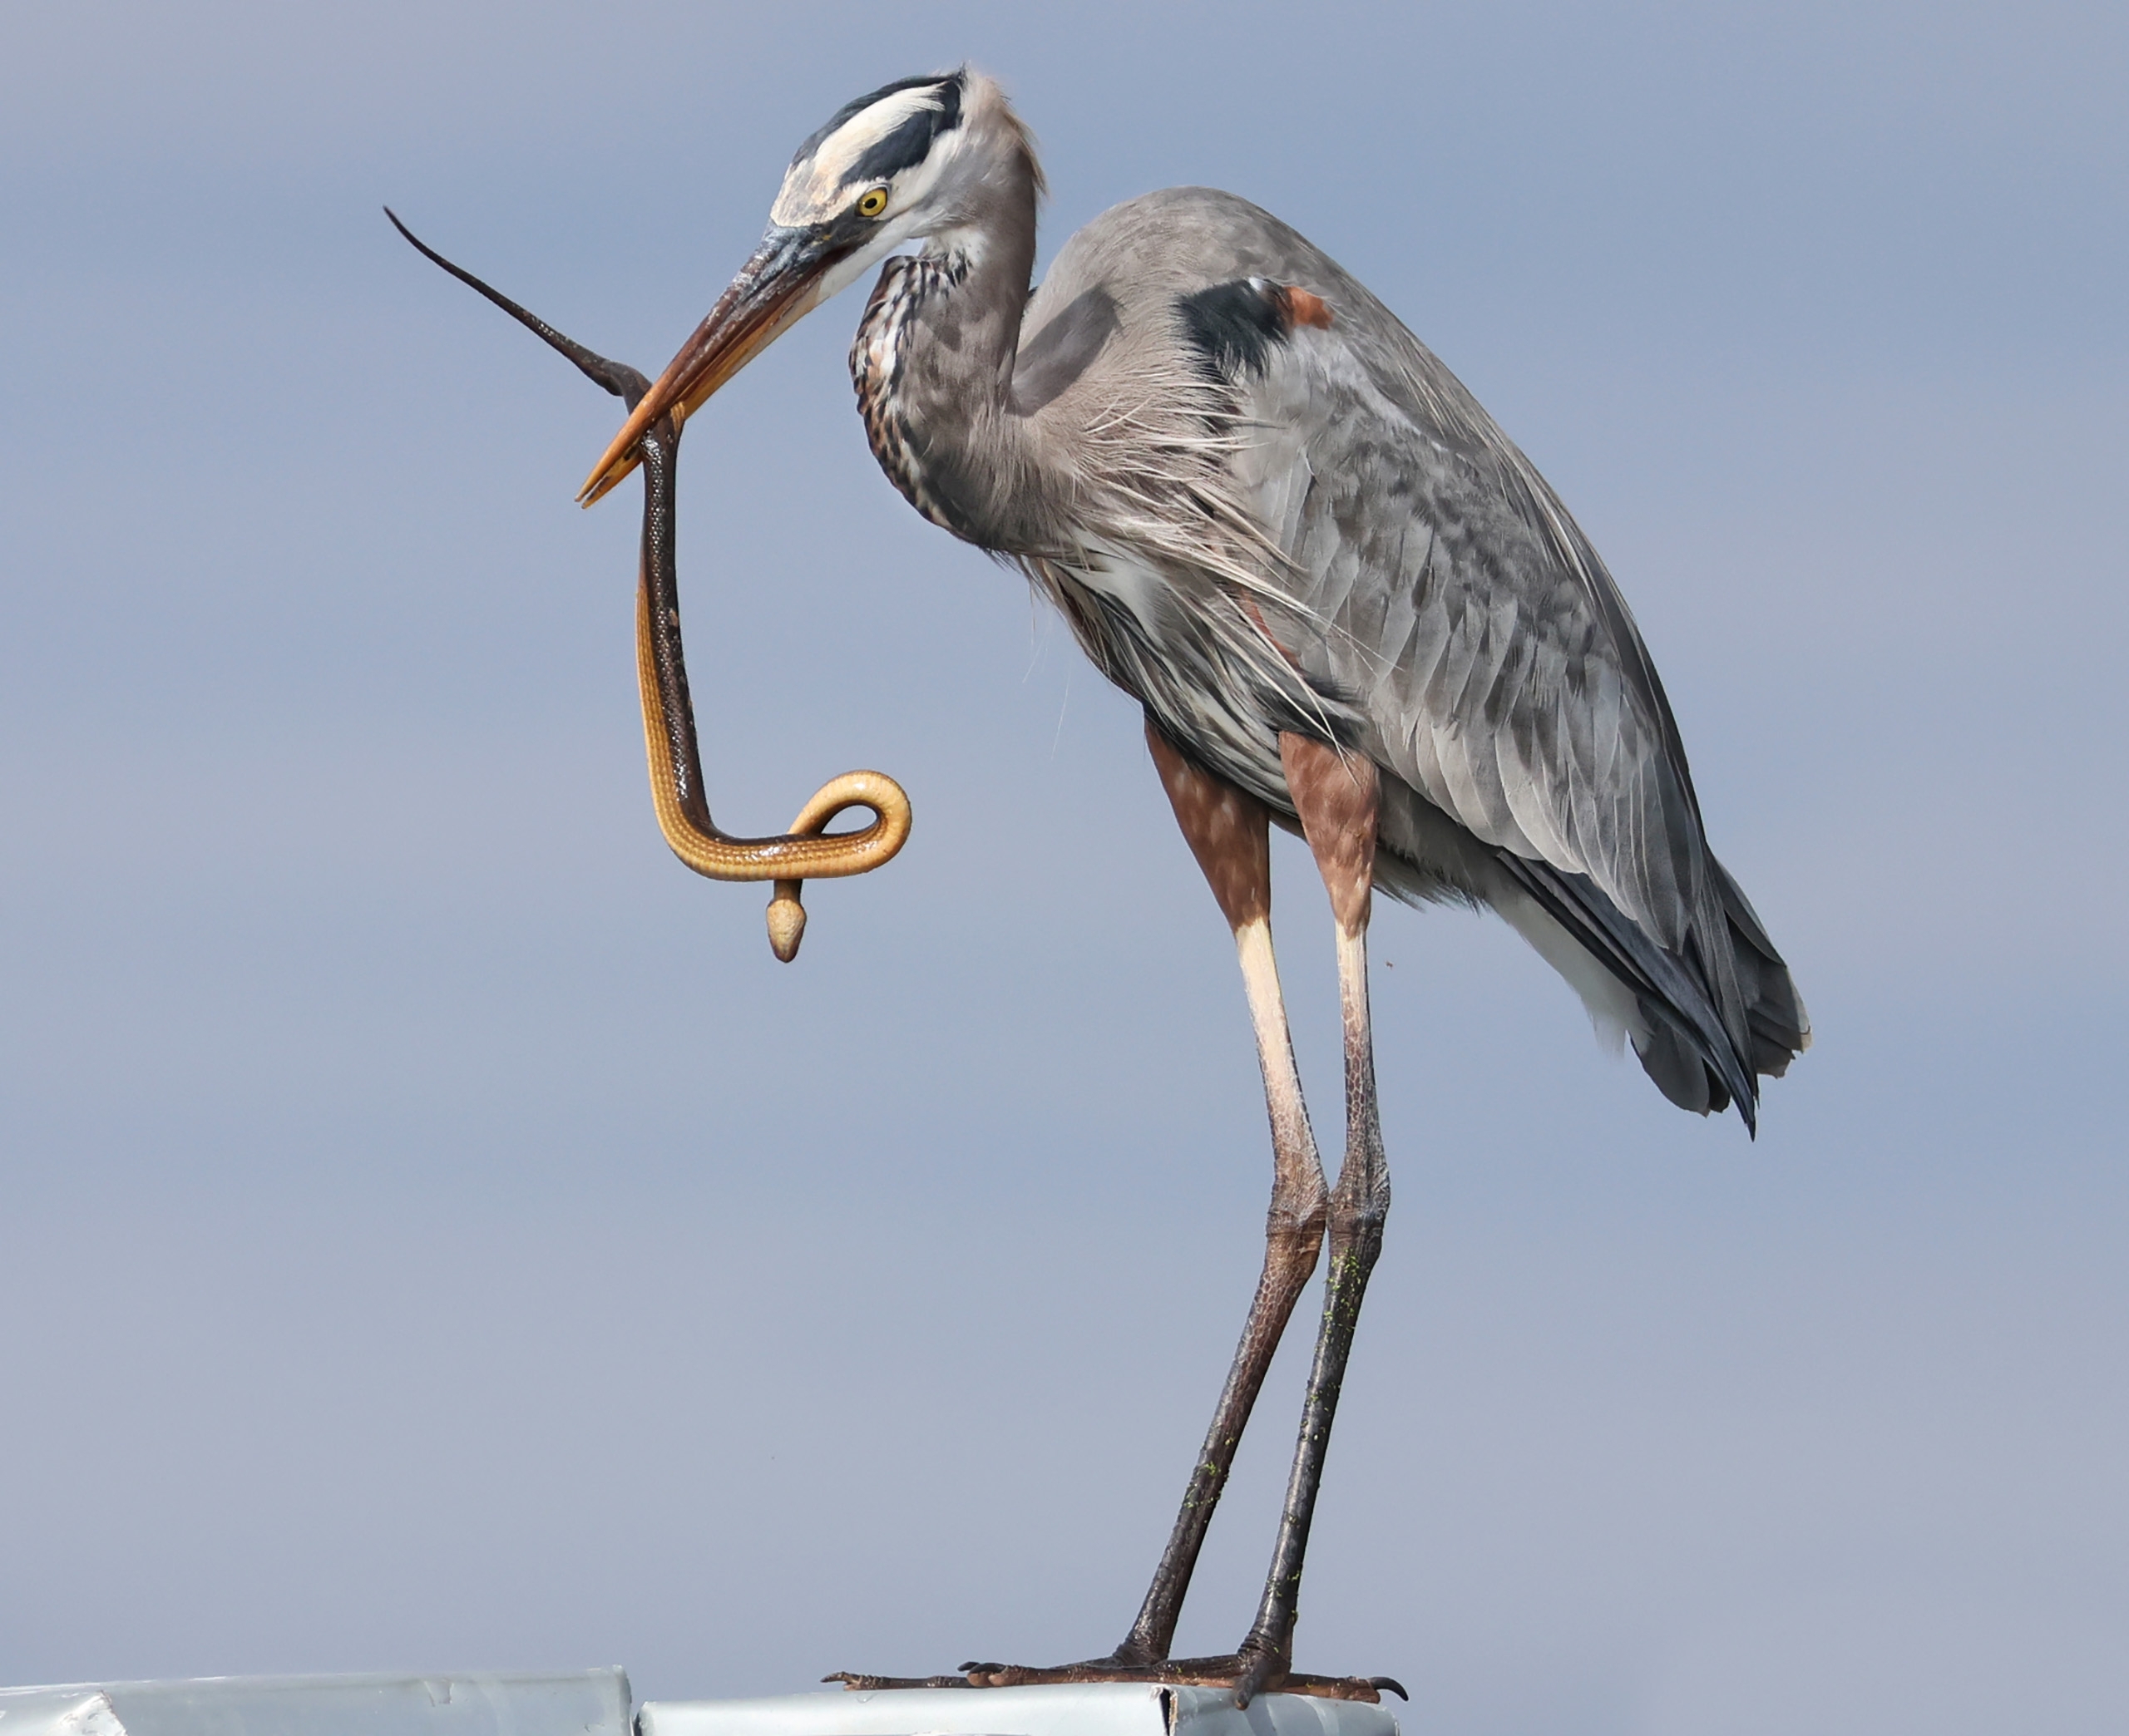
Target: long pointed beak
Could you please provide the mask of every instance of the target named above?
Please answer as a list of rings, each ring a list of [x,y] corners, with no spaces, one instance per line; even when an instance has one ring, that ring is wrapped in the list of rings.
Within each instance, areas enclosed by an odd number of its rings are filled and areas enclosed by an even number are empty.
[[[595,502],[632,471],[640,461],[637,445],[645,430],[668,413],[679,424],[821,299],[824,279],[836,254],[818,229],[773,227],[702,323],[635,407],[587,480],[577,499],[585,507]]]

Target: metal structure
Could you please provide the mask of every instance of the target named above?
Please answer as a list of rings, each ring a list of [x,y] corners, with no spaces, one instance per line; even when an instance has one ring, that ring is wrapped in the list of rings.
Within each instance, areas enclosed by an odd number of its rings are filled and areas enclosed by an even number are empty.
[[[555,1672],[438,1672],[421,1675],[370,1674],[295,1677],[225,1677],[0,1689],[0,1725],[12,1736],[635,1736],[630,1687],[625,1670],[616,1668]]]
[[[1019,566],[1056,605],[1097,667],[1143,703],[1154,766],[1236,939],[1265,1080],[1275,1168],[1262,1277],[1170,1540],[1137,1620],[1111,1657],[1046,1669],[972,1663],[956,1678],[841,1677],[859,1687],[1134,1679],[1373,1698],[1386,1679],[1301,1676],[1290,1667],[1297,1594],[1323,1454],[1391,1195],[1376,1105],[1365,944],[1373,893],[1491,908],[1524,935],[1682,1107],[1755,1115],[1758,1075],[1782,1073],[1810,1031],[1790,974],[1743,894],[1709,851],[1678,731],[1650,659],[1609,573],[1549,486],[1453,376],[1371,293],[1289,227],[1235,196],[1175,189],[1121,205],[1079,231],[1031,293],[1040,174],[1029,136],[995,82],[966,70],[901,81],[850,103],[798,148],[758,248],[619,432],[581,496],[595,501],[640,463],[656,476],[684,420],[793,323],[884,259],[851,357],[871,445],[891,481],[932,522]],[[1203,1536],[1274,1349],[1328,1238],[1324,1310],[1272,1565],[1253,1625],[1232,1655],[1173,1660],[1169,1645]],[[1333,905],[1344,1022],[1347,1141],[1336,1184],[1327,1189],[1292,1054],[1270,938],[1269,825],[1307,839]]]
[[[1100,1683],[1030,1685],[977,1695],[934,1689],[861,1690],[855,1695],[799,1695],[743,1700],[645,1703],[637,1715],[636,1736],[1399,1736],[1399,1724],[1386,1706],[1315,1696],[1269,1694],[1243,1711],[1228,1693],[1198,1686]]]
[[[963,1693],[808,1694],[746,1699],[651,1701],[635,1705],[625,1671],[613,1668],[580,1671],[218,1678],[0,1689],[0,1719],[11,1736],[1398,1736],[1397,1723],[1385,1707],[1310,1697],[1271,1694],[1243,1712],[1228,1694],[1198,1687],[1110,1684],[1031,1686],[976,1696]]]

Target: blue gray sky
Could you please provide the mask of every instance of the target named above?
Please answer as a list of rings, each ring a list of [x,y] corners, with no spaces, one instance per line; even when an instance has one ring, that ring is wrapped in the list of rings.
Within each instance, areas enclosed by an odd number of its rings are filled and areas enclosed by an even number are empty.
[[[915,838],[884,873],[814,889],[802,961],[772,962],[756,890],[699,882],[664,851],[645,790],[630,649],[634,502],[572,506],[615,405],[405,248],[378,205],[585,342],[655,370],[748,251],[791,147],[842,101],[894,76],[972,58],[1015,91],[1051,173],[1045,249],[1119,198],[1197,180],[1265,204],[1359,273],[1456,369],[1562,492],[1622,579],[1680,713],[1713,837],[1796,968],[1819,1044],[1766,1097],[1761,1137],[1682,1115],[1593,1042],[1572,995],[1501,926],[1452,913],[1382,913],[1374,988],[1396,1203],[1333,1451],[1299,1640],[1307,1664],[1403,1677],[1411,1729],[1484,1736],[2118,1730],[2129,1714],[2129,1258],[2122,1140],[2123,581],[2129,24],[2099,5],[717,6],[82,4],[13,10],[0,64],[0,1682],[216,1673],[628,1664],[642,1697],[793,1691],[832,1668],[913,1670],[1104,1650],[1136,1608],[1252,1283],[1268,1166],[1252,1053],[1225,936],[1145,763],[1136,717],[1009,577],[911,514],[870,460],[843,372],[856,293],[800,327],[699,419],[684,455],[682,575],[714,804],[736,830],[773,829],[829,774],[877,764],[911,792]],[[1299,1398],[1302,1345],[1277,1369],[1184,1621],[1189,1648],[1231,1645],[1252,1610]],[[1306,857],[1281,844],[1282,959],[1317,1104],[1338,1102],[1329,926]]]

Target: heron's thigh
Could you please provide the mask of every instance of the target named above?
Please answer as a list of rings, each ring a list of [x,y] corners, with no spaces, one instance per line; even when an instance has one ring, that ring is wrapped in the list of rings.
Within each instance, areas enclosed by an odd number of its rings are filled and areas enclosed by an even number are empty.
[[[1341,930],[1351,935],[1365,929],[1369,914],[1379,814],[1378,769],[1371,759],[1290,732],[1280,735],[1282,763],[1298,817],[1331,897],[1334,915]]]
[[[1145,732],[1155,765],[1182,831],[1231,927],[1238,930],[1249,922],[1267,920],[1270,907],[1269,811],[1260,801],[1184,757],[1148,720]]]

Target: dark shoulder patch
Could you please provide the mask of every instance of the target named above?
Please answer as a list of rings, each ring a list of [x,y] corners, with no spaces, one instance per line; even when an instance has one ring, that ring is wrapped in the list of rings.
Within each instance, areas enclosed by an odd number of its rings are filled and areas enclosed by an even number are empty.
[[[1184,338],[1198,351],[1207,370],[1222,378],[1261,375],[1267,365],[1273,346],[1285,340],[1292,327],[1276,287],[1262,279],[1244,279],[1220,284],[1178,298],[1178,310]]]
[[[1075,382],[1096,358],[1119,326],[1116,300],[1106,289],[1098,285],[1084,291],[1023,343],[1017,356],[1010,400],[1016,414],[1032,415],[1048,405]]]

